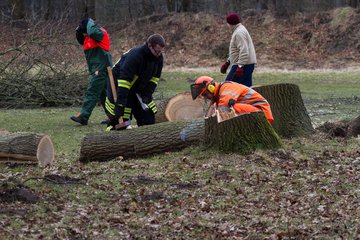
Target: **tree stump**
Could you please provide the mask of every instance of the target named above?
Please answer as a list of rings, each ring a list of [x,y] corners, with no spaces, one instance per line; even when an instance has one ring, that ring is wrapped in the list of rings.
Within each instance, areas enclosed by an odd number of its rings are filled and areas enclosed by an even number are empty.
[[[191,92],[184,92],[176,95],[168,99],[156,101],[158,112],[155,116],[156,123],[168,121],[190,120],[193,119],[203,118],[206,104],[201,98],[197,98],[196,100],[192,100]]]
[[[304,105],[300,90],[298,86],[294,84],[285,83],[283,84],[277,84],[264,86],[254,87],[253,89],[261,94],[270,104],[272,112],[274,118],[274,122],[272,125],[278,134],[283,137],[288,138],[306,135],[310,134],[314,131],[310,118]]]
[[[347,129],[347,137],[358,137],[356,136],[360,135],[360,116],[358,116],[358,117],[350,121]]]
[[[49,136],[41,134],[31,133],[9,133],[5,134],[0,134],[0,162],[5,163],[7,162],[14,163],[39,164],[42,168],[43,167],[50,164],[54,161],[54,149],[53,144]]]
[[[281,146],[281,140],[262,112],[253,112],[255,113],[242,114],[218,123],[219,115],[210,117],[205,120],[205,135],[206,137],[205,144],[207,144],[212,148],[225,152],[236,152],[242,154],[248,154],[259,148],[264,149],[273,149]]]
[[[130,158],[142,156],[148,156],[153,154],[179,150],[194,144],[204,143],[204,135],[205,123],[203,119],[197,119],[196,120],[169,122],[165,122],[157,124],[144,126],[137,128],[120,131],[114,131],[102,133],[90,134],[86,135],[82,140],[79,161],[83,162],[100,161],[108,161],[120,156],[124,158]]]

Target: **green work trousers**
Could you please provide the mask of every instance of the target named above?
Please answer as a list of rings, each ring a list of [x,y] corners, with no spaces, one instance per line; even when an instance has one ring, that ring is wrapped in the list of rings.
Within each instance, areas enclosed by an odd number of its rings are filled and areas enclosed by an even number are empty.
[[[80,114],[80,117],[85,120],[88,120],[94,108],[99,101],[103,107],[104,109],[105,104],[107,83],[108,81],[108,77],[107,70],[105,69],[94,73],[89,76],[89,79],[87,91],[85,96],[84,99]]]

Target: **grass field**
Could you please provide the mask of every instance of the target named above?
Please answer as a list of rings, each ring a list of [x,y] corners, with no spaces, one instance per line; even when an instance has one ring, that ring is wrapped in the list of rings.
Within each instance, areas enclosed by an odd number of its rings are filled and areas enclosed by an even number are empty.
[[[331,139],[318,133],[306,138],[283,139],[283,147],[278,150],[267,151],[259,150],[250,155],[224,154],[208,149],[204,146],[194,146],[181,151],[144,158],[96,163],[82,164],[77,161],[81,141],[85,134],[104,131],[105,127],[99,123],[105,116],[98,106],[92,116],[88,126],[78,126],[69,120],[69,116],[77,112],[80,108],[60,108],[21,110],[0,110],[0,127],[13,132],[20,131],[44,133],[51,137],[56,151],[56,161],[52,166],[42,169],[38,167],[9,164],[0,164],[0,193],[9,183],[22,184],[41,198],[37,203],[11,202],[0,201],[0,239],[220,239],[356,239],[360,237],[360,163],[360,138],[346,139]],[[360,72],[257,72],[254,77],[254,85],[276,84],[285,82],[299,85],[305,105],[315,127],[329,121],[354,118],[360,115],[360,91],[359,86]],[[163,73],[156,96],[169,97],[179,92],[188,91],[191,80],[200,75],[206,74],[220,80],[224,75],[211,72],[172,72]],[[77,184],[57,184],[41,178],[48,174],[55,174],[81,179]]]

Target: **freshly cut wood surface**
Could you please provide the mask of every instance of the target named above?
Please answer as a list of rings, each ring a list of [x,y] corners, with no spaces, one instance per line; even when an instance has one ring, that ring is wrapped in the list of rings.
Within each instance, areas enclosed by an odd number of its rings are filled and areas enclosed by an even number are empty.
[[[55,153],[53,143],[48,135],[33,133],[19,132],[21,133],[10,133],[0,134],[0,162],[24,163],[33,164],[38,164],[43,167],[52,163],[54,160]]]
[[[192,99],[191,93],[187,92],[183,92],[185,93],[180,93],[169,99],[166,105],[165,112],[165,116],[168,121],[188,120],[202,118],[204,115],[204,104],[205,106],[203,99],[199,98],[195,100]]]

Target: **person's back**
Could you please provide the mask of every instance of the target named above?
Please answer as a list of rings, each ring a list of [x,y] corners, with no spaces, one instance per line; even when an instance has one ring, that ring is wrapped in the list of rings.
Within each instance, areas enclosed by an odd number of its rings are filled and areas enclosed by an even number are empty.
[[[235,64],[244,66],[245,65],[254,64],[257,62],[254,44],[250,35],[246,28],[240,23],[239,23],[236,28],[232,36],[229,47],[229,57],[230,61],[233,65]]]
[[[256,57],[255,48],[251,37],[247,29],[242,25],[240,16],[236,13],[229,13],[226,18],[227,26],[233,31],[229,46],[229,56],[227,60],[221,67],[220,71],[225,74],[229,66],[231,66],[230,70],[226,77],[226,81],[233,81],[244,85],[249,87],[253,84],[252,75],[257,61]]]
[[[215,103],[218,110],[229,111],[232,107],[236,113],[248,113],[260,111],[263,111],[266,117],[271,124],[274,120],[273,118],[270,106],[266,99],[260,94],[253,89],[241,84],[235,82],[229,81],[225,81],[220,83],[214,82],[212,78],[207,76],[202,76],[197,78],[194,84],[190,86],[192,96],[194,100],[200,95],[212,101],[212,103]]]
[[[99,100],[101,104],[105,109],[106,88],[109,77],[107,70],[107,65],[112,63],[108,59],[111,61],[110,48],[110,38],[106,30],[89,18],[82,20],[76,30],[76,37],[78,41],[83,47],[88,67],[89,75],[89,81],[86,94],[82,105],[80,113],[74,116],[71,116],[70,119],[82,125],[87,125],[91,114]]]

